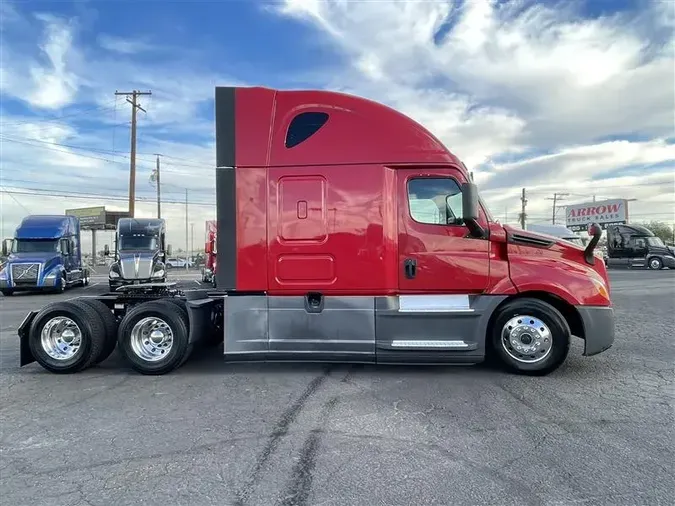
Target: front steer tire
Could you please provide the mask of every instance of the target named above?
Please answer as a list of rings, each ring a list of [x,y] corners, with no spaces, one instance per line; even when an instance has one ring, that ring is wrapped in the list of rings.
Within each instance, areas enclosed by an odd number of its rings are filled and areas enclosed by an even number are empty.
[[[132,369],[139,373],[146,375],[161,375],[172,371],[182,366],[191,354],[193,346],[188,342],[189,336],[189,326],[187,313],[178,303],[165,299],[141,303],[129,310],[120,323],[118,330],[118,346],[120,352],[128,362]],[[155,361],[146,360],[135,351],[132,345],[132,332],[135,326],[144,318],[155,318],[165,323],[171,331],[172,337],[172,344],[166,355]]]
[[[107,306],[102,302],[93,298],[81,297],[83,298],[73,299],[72,302],[81,305],[85,305],[95,310],[105,329],[105,338],[99,356],[94,360],[93,365],[98,365],[107,359],[113,352],[117,344],[117,332],[118,326],[116,318]]]
[[[569,325],[561,313],[553,306],[539,299],[533,298],[517,298],[507,302],[499,309],[488,330],[488,338],[490,346],[490,359],[496,359],[503,368],[514,373],[533,376],[543,376],[551,373],[561,366],[566,359],[569,352],[571,333]],[[548,335],[551,341],[550,351],[540,359],[536,353],[530,356],[520,356],[518,360],[513,356],[519,354],[516,349],[511,348],[511,353],[507,352],[510,342],[508,338],[505,342],[503,338],[508,332],[507,324],[513,322],[517,328],[521,320],[520,316],[531,316],[531,320],[522,322],[523,326],[538,320],[546,326],[538,329],[548,329]],[[527,362],[523,360],[538,360],[534,362]],[[525,330],[523,336],[529,331]],[[537,335],[532,331],[532,336]]]
[[[53,373],[67,374],[79,372],[91,366],[100,354],[104,344],[105,334],[105,328],[97,313],[93,308],[70,301],[60,301],[45,306],[34,318],[29,330],[28,338],[30,351],[37,362],[45,369]],[[76,324],[81,334],[81,342],[79,348],[72,357],[65,359],[58,359],[49,355],[42,344],[41,334],[46,324],[54,319],[66,317]]]

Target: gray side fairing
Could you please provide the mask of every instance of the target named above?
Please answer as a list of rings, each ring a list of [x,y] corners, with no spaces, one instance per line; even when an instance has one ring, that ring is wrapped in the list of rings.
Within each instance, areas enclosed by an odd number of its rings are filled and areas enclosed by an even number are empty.
[[[225,359],[229,361],[248,360],[330,361],[396,363],[476,363],[484,360],[487,325],[494,310],[505,296],[487,296],[465,297],[470,306],[459,310],[405,311],[401,309],[398,297],[338,296],[323,297],[319,306],[314,306],[303,296],[278,297],[261,295],[253,296],[230,296],[224,298],[223,322]]]

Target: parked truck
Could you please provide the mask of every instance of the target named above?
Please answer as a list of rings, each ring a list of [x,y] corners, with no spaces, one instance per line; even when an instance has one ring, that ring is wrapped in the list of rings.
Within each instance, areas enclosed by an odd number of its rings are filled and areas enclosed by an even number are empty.
[[[591,242],[584,248],[563,240],[498,224],[479,195],[464,164],[424,127],[388,106],[350,95],[326,91],[284,91],[255,87],[217,87],[215,92],[217,244],[218,255],[217,290],[179,289],[174,282],[127,286],[121,292],[57,303],[28,313],[18,330],[21,343],[21,366],[36,361],[51,372],[77,372],[105,359],[115,346],[134,370],[144,374],[165,374],[185,363],[195,345],[222,341],[225,361],[335,361],[387,364],[474,364],[489,359],[517,373],[539,375],[550,373],[566,360],[573,335],[584,341],[584,356],[597,355],[613,345],[614,316],[606,267],[594,250],[602,232],[597,224],[590,227]]]
[[[83,265],[81,250],[80,225],[79,219],[74,216],[50,215],[31,215],[24,218],[16,229],[14,237],[3,241],[2,252],[7,258],[0,270],[0,292],[7,297],[19,291],[40,291],[63,292],[66,288],[77,285],[85,286],[89,283],[90,273],[88,268]]]
[[[217,222],[213,220],[206,221],[206,232],[205,255],[205,262],[202,271],[202,283],[211,283],[214,288],[217,286],[215,277],[216,261],[216,253],[217,249],[216,245],[217,231]]]
[[[675,269],[675,248],[668,246],[658,237],[645,227],[637,224],[624,224],[622,225],[611,225],[607,227],[607,254],[606,263],[609,268],[630,268],[659,270],[665,267]]]
[[[112,292],[122,286],[152,282],[166,282],[166,256],[171,254],[170,247],[166,247],[166,225],[164,219],[132,218],[122,218],[118,220],[115,237],[114,261],[109,267],[109,287]],[[109,245],[104,246],[104,255],[109,256],[110,252]]]

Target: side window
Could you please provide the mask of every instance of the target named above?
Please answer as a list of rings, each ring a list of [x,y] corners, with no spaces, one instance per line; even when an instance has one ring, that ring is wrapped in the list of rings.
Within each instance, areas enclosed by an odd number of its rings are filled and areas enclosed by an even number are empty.
[[[637,238],[635,239],[634,240],[634,248],[637,249],[646,249],[646,243],[644,238]]]
[[[459,186],[452,178],[415,178],[408,181],[408,196],[410,215],[415,221],[425,224],[450,225],[463,225],[462,202],[462,194]]]
[[[323,112],[304,112],[295,116],[289,125],[285,141],[286,148],[291,148],[303,142],[314,134],[328,121],[329,115]]]

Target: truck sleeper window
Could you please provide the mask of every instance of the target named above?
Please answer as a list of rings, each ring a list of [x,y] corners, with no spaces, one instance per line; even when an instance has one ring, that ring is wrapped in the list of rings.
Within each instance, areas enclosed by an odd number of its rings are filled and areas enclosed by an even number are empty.
[[[322,112],[305,112],[299,114],[293,118],[288,128],[285,143],[286,148],[291,148],[301,143],[316,133],[329,119],[329,114]]]
[[[415,178],[408,181],[408,196],[410,215],[416,221],[424,224],[447,225],[461,225],[463,222],[461,189],[455,180],[450,178]]]

